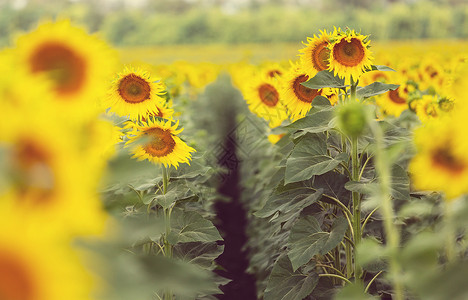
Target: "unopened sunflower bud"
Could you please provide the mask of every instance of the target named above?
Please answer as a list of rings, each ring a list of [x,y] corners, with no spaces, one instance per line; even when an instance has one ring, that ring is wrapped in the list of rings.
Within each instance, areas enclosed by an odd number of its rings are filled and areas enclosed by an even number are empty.
[[[367,122],[367,117],[366,110],[364,106],[358,102],[352,102],[344,104],[337,110],[338,122],[338,127],[342,132],[350,137],[356,137],[360,136],[363,132],[366,126]]]

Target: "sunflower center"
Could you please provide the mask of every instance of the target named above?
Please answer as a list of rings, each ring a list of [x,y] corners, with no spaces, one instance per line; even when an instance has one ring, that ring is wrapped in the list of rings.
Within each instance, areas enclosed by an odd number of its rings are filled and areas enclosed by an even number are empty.
[[[77,92],[84,86],[86,79],[86,74],[87,68],[85,59],[66,45],[56,42],[46,42],[39,46],[32,54],[29,59],[31,71],[34,73],[47,72],[49,76],[55,84],[55,88],[58,93],[64,95],[69,95]]]
[[[387,93],[389,93],[389,97],[391,101],[397,104],[402,104],[406,103],[406,99],[405,99],[399,95],[399,91],[398,93],[399,88],[398,88],[394,90],[391,90]]]
[[[277,76],[281,76],[282,74],[282,72],[278,70],[272,70],[268,72],[268,76],[272,78],[276,77]]]
[[[173,151],[176,144],[169,130],[164,130],[160,128],[151,128],[145,131],[145,135],[150,138],[150,142],[142,147],[145,151],[145,152],[154,157],[161,157],[166,156]]]
[[[123,100],[129,103],[139,103],[144,101],[150,99],[150,94],[151,88],[148,82],[144,79],[134,74],[129,74],[121,79],[119,83],[118,91]]]
[[[330,50],[327,48],[328,42],[324,41],[316,46],[312,52],[312,56],[313,64],[316,70],[320,71],[328,69],[329,60],[330,54]]]
[[[333,55],[335,60],[340,64],[349,67],[354,67],[360,64],[363,60],[365,56],[365,51],[364,47],[362,43],[359,39],[355,38],[351,38],[349,42],[343,39],[337,44],[334,47]]]
[[[457,174],[462,172],[466,167],[466,165],[459,161],[457,157],[450,151],[449,147],[445,145],[443,148],[436,149],[432,154],[432,160],[434,164],[451,172]]]
[[[266,105],[272,107],[276,106],[279,100],[279,94],[275,88],[272,85],[268,84],[262,84],[258,89],[259,96],[262,102]]]
[[[294,80],[293,87],[294,92],[296,96],[300,101],[308,103],[312,103],[313,99],[318,95],[320,94],[319,90],[315,89],[311,89],[304,86],[300,83],[307,81],[309,76],[305,75],[300,75]]]
[[[19,190],[23,197],[31,199],[34,205],[45,205],[50,202],[54,193],[54,174],[50,164],[51,158],[48,152],[36,142],[29,139],[24,139],[19,141],[14,150],[14,161],[16,165],[18,184]]]
[[[0,251],[0,299],[11,300],[33,300],[38,298],[35,289],[32,278],[24,264],[11,254],[7,252]]]

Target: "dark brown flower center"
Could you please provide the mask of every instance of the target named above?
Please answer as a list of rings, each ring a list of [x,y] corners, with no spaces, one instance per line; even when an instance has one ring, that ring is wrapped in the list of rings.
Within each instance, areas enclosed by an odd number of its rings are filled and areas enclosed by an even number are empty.
[[[340,64],[349,67],[353,67],[359,65],[363,60],[365,56],[365,51],[364,47],[362,43],[359,39],[355,38],[351,38],[349,43],[344,37],[340,42],[334,45],[334,49],[333,54],[335,60]]]
[[[443,147],[435,150],[432,154],[432,160],[435,165],[445,169],[453,173],[457,174],[462,172],[467,166],[457,158],[452,152],[448,145],[444,145]]]
[[[120,80],[119,84],[118,91],[123,100],[129,103],[140,103],[149,99],[150,99],[150,95],[151,89],[150,84],[144,79],[140,77],[135,74],[131,73],[132,74],[127,75]]]
[[[387,93],[389,93],[389,97],[391,101],[397,104],[402,104],[406,103],[406,99],[401,97],[398,91],[400,89],[398,88],[394,90],[391,90]]]
[[[14,254],[0,249],[0,299],[5,300],[34,300],[39,298],[31,276],[23,262],[18,259]]]
[[[268,84],[262,84],[258,89],[258,93],[261,100],[265,105],[272,107],[276,106],[279,100],[279,94],[278,92],[272,85]]]
[[[323,41],[323,42],[317,45],[312,51],[312,59],[314,67],[317,71],[320,71],[328,69],[329,60],[330,54],[330,50],[326,47],[328,46],[328,42],[327,41]]]
[[[311,89],[304,86],[300,83],[307,81],[309,76],[305,75],[300,75],[294,80],[293,87],[294,94],[295,94],[297,98],[303,102],[310,103],[312,103],[313,99],[318,95],[320,95],[320,90],[315,89]]]
[[[174,139],[171,134],[169,130],[164,130],[160,128],[150,128],[145,131],[144,135],[150,138],[150,140],[147,144],[143,146],[144,151],[154,157],[163,157],[169,155],[173,151],[176,144]]]
[[[47,72],[50,77],[55,84],[55,88],[58,94],[69,95],[77,92],[85,85],[87,68],[85,59],[66,45],[56,42],[47,42],[40,45],[32,54],[29,59],[30,67],[33,73]]]

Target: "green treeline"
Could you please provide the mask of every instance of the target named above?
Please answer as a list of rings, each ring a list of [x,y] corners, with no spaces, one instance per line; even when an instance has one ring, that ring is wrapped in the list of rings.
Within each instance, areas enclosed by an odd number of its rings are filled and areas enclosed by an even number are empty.
[[[359,29],[365,34],[371,34],[373,40],[412,39],[468,38],[468,6],[463,4],[458,5],[432,1],[417,1],[412,3],[380,1],[369,9],[358,6],[342,5],[335,6],[341,0],[334,0],[334,5],[306,6],[279,5],[251,6],[231,11],[219,6],[182,6],[177,9],[160,9],[156,6],[135,8],[123,7],[99,7],[91,1],[81,2],[71,5],[47,6],[40,2],[19,9],[15,9],[7,5],[0,8],[0,45],[8,45],[15,33],[33,28],[38,21],[45,18],[71,18],[74,22],[84,25],[92,32],[97,31],[113,44],[117,46],[184,44],[205,44],[209,43],[226,44],[284,42],[299,42],[323,29],[331,30],[335,26],[347,27]],[[339,11],[333,7],[340,7]]]

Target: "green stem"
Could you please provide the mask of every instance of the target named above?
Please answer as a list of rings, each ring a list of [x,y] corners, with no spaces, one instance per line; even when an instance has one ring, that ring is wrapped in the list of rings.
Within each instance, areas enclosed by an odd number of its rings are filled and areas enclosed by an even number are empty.
[[[351,284],[351,281],[350,281],[346,278],[342,276],[335,274],[320,274],[317,276],[322,277],[331,277],[338,278],[350,284]]]
[[[400,241],[400,233],[394,223],[395,215],[390,194],[391,188],[391,174],[390,167],[384,153],[383,136],[381,128],[374,122],[371,126],[372,131],[373,131],[376,143],[375,165],[379,180],[379,197],[381,200],[381,204],[382,214],[384,218],[384,227],[387,238],[387,246],[386,246],[391,254],[389,264],[389,273],[394,285],[395,300],[404,300],[404,292],[401,280],[401,267],[397,257],[398,256]]]
[[[164,221],[165,225],[164,246],[164,253],[165,257],[171,258],[172,256],[172,246],[168,241],[168,237],[170,233],[171,229],[171,214],[172,208],[164,208]],[[165,195],[167,192],[167,188],[169,179],[167,169],[165,166],[162,167],[163,171],[163,194]],[[172,300],[173,298],[173,294],[171,290],[170,289],[166,289],[164,299],[167,300]]]
[[[354,246],[354,268],[355,278],[358,282],[362,275],[362,269],[358,262],[356,252],[357,247],[361,240],[361,198],[359,192],[354,191],[352,192],[353,214],[353,220]],[[358,136],[351,137],[351,150],[352,172],[352,181],[358,182],[360,178],[360,162],[358,154]],[[357,85],[351,77],[351,101],[354,102],[356,101],[356,93]]]
[[[346,262],[346,276],[351,279],[353,272],[352,253],[351,243],[348,241],[346,241],[345,244]],[[352,235],[350,229],[348,229],[346,234],[348,235]]]
[[[454,261],[455,257],[455,251],[454,242],[456,239],[456,233],[453,225],[452,218],[453,213],[452,206],[452,202],[446,200],[444,203],[444,218],[446,230],[446,252],[447,262],[450,263]]]

